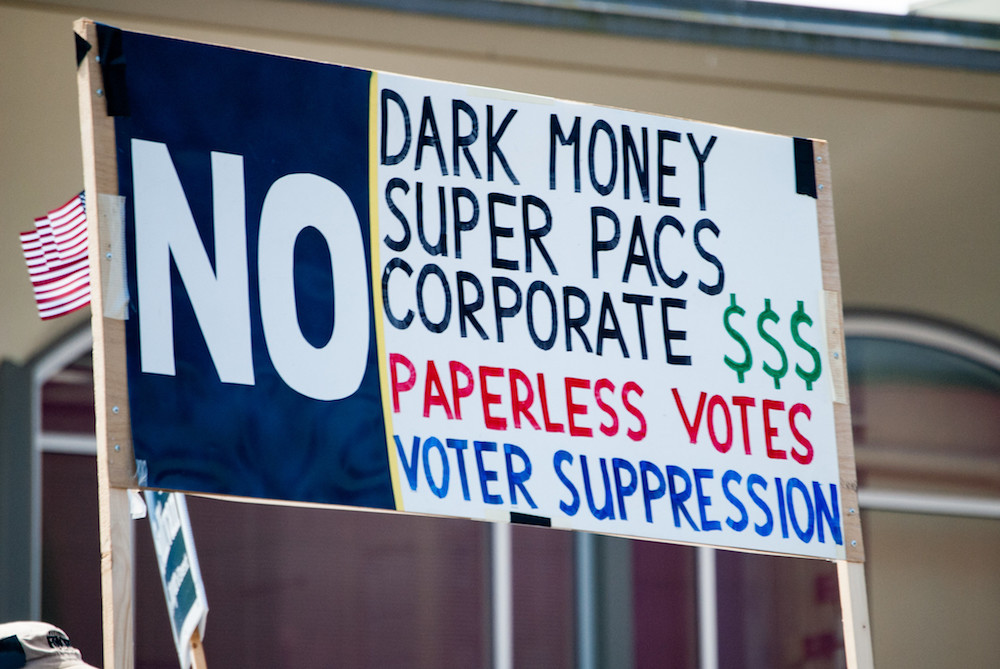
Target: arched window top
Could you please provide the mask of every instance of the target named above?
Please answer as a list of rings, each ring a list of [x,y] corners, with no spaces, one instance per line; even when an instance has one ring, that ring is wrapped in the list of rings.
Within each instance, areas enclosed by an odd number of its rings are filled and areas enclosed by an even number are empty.
[[[35,450],[91,454],[96,453],[92,346],[91,326],[87,322],[75,329],[37,357],[32,364],[33,402],[35,413]]]
[[[849,373],[863,381],[878,379],[908,380],[915,383],[949,384],[975,386],[1000,393],[1000,343],[971,332],[933,320],[897,314],[870,312],[848,312],[845,318],[845,330],[855,356],[848,358]]]
[[[862,486],[985,497],[1000,497],[1000,343],[947,324],[911,316],[868,312],[849,312],[845,317],[848,368],[859,482]]]

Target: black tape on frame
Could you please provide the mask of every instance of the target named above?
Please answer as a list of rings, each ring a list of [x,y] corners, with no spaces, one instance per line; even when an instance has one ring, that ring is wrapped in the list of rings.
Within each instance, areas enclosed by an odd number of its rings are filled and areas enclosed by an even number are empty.
[[[551,527],[551,520],[550,518],[526,514],[514,512],[510,512],[510,523],[547,527]]]
[[[78,34],[74,32],[76,52],[76,62],[78,68],[91,48],[91,44]]]
[[[104,24],[97,24],[98,42],[98,50],[103,81],[104,94],[106,99],[107,110],[108,116],[128,116],[130,111],[125,70],[126,65],[123,50],[121,30]]]
[[[794,140],[794,156],[796,183],[796,193],[805,195],[815,198],[817,197],[813,144],[811,140],[797,137]]]

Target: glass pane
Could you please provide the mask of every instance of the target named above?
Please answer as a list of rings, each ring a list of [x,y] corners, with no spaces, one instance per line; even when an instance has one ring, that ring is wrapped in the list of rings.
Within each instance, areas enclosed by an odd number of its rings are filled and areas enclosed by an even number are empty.
[[[99,666],[103,663],[101,597],[101,577],[96,458],[92,456],[46,453],[42,457],[42,619],[64,629],[89,663]]]
[[[481,667],[490,653],[489,620],[488,525],[474,522],[348,511],[248,504],[188,497],[188,505],[210,609],[205,649],[211,667],[287,666],[323,668],[335,664],[354,667]],[[147,564],[140,587],[139,611],[149,611],[155,621],[164,605],[158,580],[148,523],[142,522],[137,537],[138,560]],[[146,636],[157,637],[170,628],[163,614],[162,620],[146,626],[137,621],[137,652],[141,661],[149,651],[161,651],[162,643]]]
[[[635,659],[635,667],[697,667],[697,623],[695,549],[685,546],[642,541],[632,541]]]
[[[812,669],[837,669],[845,665],[841,609],[836,565],[825,561],[718,551],[717,556],[719,628],[719,666],[724,667],[742,667],[746,669],[768,669],[774,667],[808,667]]]
[[[90,351],[60,371],[43,385],[41,403],[41,425],[43,432],[67,433],[93,436],[95,432],[95,418],[92,357]]]
[[[206,657],[212,667],[240,669],[255,666],[330,667],[332,657],[340,667],[460,667],[489,665],[488,526],[481,523],[322,509],[305,509],[187,498],[210,609],[206,638]],[[99,666],[102,661],[100,563],[97,503],[96,459],[92,456],[45,454],[43,514],[43,618],[69,631],[86,660]],[[177,662],[147,521],[137,521],[135,566],[136,666],[174,668]]]
[[[575,666],[575,621],[574,542],[572,533],[553,529],[514,525],[512,529],[512,575],[514,618],[513,625],[514,667],[571,668]]]

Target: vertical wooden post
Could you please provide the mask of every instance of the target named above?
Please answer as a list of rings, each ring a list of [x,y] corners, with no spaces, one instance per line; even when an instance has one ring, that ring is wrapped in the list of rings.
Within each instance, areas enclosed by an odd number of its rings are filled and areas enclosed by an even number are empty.
[[[841,514],[844,529],[845,559],[837,562],[841,599],[846,658],[848,669],[870,669],[874,666],[864,568],[864,555],[857,493],[858,489],[847,379],[839,265],[834,223],[832,182],[828,148],[825,142],[813,141],[817,191],[817,207],[824,292],[826,305],[825,314],[828,348],[828,361],[834,387],[834,415],[840,472]]]
[[[190,640],[190,644],[192,653],[192,669],[207,669],[207,663],[204,651],[204,646],[198,628],[196,627]]]
[[[838,565],[838,573],[843,615],[843,626],[847,667],[863,669],[873,667],[873,652],[864,567],[863,563],[858,562],[840,561]]]
[[[96,423],[104,646],[104,665],[106,669],[131,669],[134,663],[133,619],[132,529],[127,488],[136,486],[129,419],[125,358],[125,330],[123,321],[105,317],[102,275],[106,268],[125,259],[111,256],[109,240],[101,239],[102,198],[119,195],[115,154],[114,119],[107,115],[100,63],[97,25],[91,21],[80,18],[74,25],[75,30],[91,47],[78,68],[78,85],[89,244]]]

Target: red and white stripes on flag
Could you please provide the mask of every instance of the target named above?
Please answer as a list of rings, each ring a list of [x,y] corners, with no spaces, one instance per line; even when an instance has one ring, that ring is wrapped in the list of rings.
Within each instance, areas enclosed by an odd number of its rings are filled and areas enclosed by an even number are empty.
[[[87,234],[87,221],[83,192],[62,206],[35,220],[35,230],[20,233],[20,238],[40,317],[47,320],[69,313],[90,303],[90,279]]]

